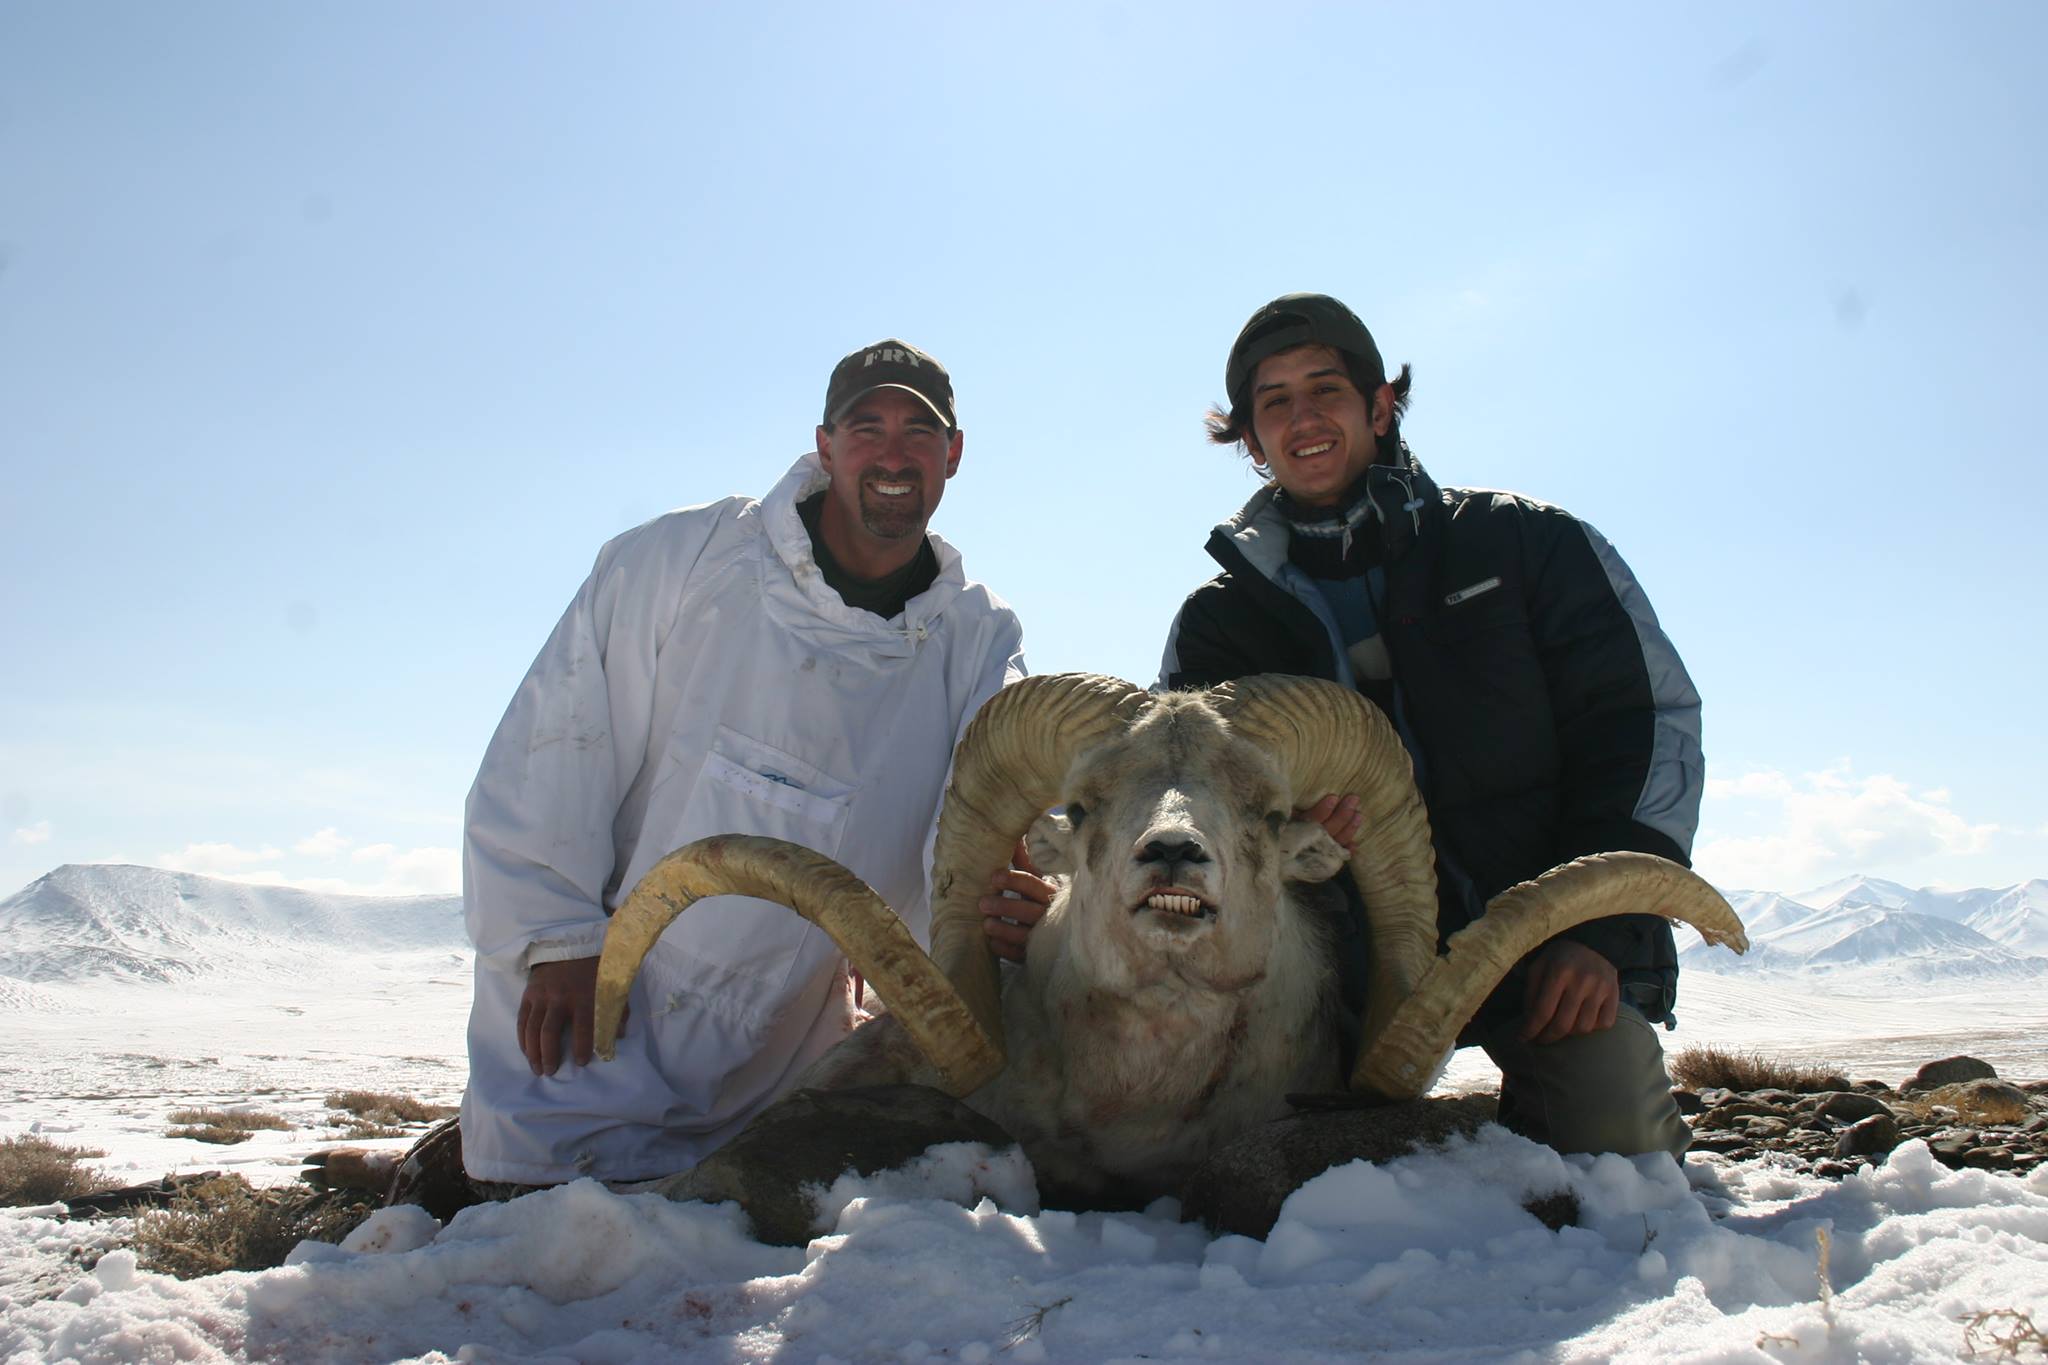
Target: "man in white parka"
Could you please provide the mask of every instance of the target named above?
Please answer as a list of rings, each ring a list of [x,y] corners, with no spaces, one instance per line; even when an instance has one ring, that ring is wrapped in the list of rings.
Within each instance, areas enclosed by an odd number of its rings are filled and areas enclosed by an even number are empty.
[[[732,896],[704,900],[663,934],[635,981],[616,1062],[591,1064],[595,970],[610,912],[660,857],[699,836],[735,832],[780,836],[838,859],[874,887],[923,941],[928,937],[927,847],[957,735],[986,698],[1023,673],[1020,624],[1007,604],[963,574],[959,553],[925,529],[963,450],[948,373],[926,353],[892,339],[856,351],[834,368],[815,445],[764,499],[736,497],[663,515],[610,541],[514,696],[468,797],[464,850],[464,913],[478,954],[461,1129],[465,1169],[475,1181],[539,1186],[587,1175],[624,1182],[683,1171],[717,1148],[850,1027],[855,1009],[846,965],[825,934],[783,908]]]

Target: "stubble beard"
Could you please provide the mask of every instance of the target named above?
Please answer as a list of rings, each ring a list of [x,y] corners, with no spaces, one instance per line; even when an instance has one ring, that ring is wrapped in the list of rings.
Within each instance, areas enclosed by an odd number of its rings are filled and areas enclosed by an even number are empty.
[[[864,481],[860,491],[860,508],[862,525],[869,534],[883,540],[899,540],[922,534],[926,521],[925,502],[921,480],[898,478],[883,481],[912,483],[916,486],[911,494],[900,497],[887,498],[874,494]]]

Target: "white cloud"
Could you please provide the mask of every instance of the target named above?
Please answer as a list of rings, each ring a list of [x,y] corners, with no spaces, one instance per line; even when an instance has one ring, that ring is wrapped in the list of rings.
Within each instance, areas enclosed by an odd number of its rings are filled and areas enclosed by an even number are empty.
[[[1795,776],[1768,770],[1708,781],[1695,863],[1701,874],[1723,887],[1797,892],[1853,872],[1907,878],[1909,865],[1929,857],[1983,854],[2003,828],[1994,823],[1972,823],[1950,807],[1951,793],[1943,788],[1915,792],[1898,777],[1882,774],[1859,777],[1846,766]]]
[[[455,848],[427,847],[398,850],[384,844],[381,849],[390,850],[382,858],[378,871],[380,894],[453,894],[459,892],[461,885],[460,856]]]
[[[43,820],[28,826],[16,828],[11,834],[11,842],[23,845],[37,845],[49,842],[53,834],[53,828],[50,821]]]
[[[290,887],[341,894],[384,896],[456,894],[460,888],[460,858],[455,848],[423,847],[404,849],[386,842],[353,849],[349,856],[358,873],[348,878],[316,873],[297,865],[307,858],[328,861],[351,842],[328,828],[293,845],[302,858],[293,858],[275,846],[250,849],[226,843],[194,843],[176,851],[158,854],[154,865],[235,882]]]
[[[354,842],[332,827],[326,827],[293,845],[293,851],[304,856],[326,858],[334,856]]]
[[[248,881],[267,880],[271,874],[256,875],[256,865],[273,862],[284,856],[281,850],[273,846],[250,849],[227,843],[193,843],[180,850],[158,854],[155,865],[172,870],[189,872],[226,879]]]

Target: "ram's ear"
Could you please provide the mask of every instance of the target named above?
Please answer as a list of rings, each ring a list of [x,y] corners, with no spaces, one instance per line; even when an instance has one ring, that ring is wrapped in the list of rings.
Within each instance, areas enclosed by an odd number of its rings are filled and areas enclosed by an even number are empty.
[[[1037,871],[1043,876],[1070,875],[1074,869],[1073,846],[1076,837],[1072,821],[1065,812],[1047,812],[1034,821],[1026,837],[1026,849]]]
[[[1335,875],[1348,861],[1345,851],[1320,823],[1297,819],[1289,822],[1281,831],[1279,841],[1286,879],[1311,883],[1324,881]]]

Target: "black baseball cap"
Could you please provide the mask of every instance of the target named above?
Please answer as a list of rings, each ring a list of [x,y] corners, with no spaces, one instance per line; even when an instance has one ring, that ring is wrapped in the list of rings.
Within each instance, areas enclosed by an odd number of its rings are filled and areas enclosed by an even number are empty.
[[[1319,343],[1361,361],[1377,385],[1385,382],[1385,368],[1379,351],[1368,329],[1342,302],[1324,294],[1298,293],[1281,296],[1257,310],[1244,326],[1232,348],[1226,367],[1226,391],[1233,407],[1239,407],[1262,360],[1302,344]]]
[[[944,367],[932,356],[901,340],[886,339],[855,350],[836,365],[829,380],[824,409],[823,425],[832,426],[859,397],[880,388],[895,388],[909,392],[924,402],[950,432],[958,427],[950,378]]]

